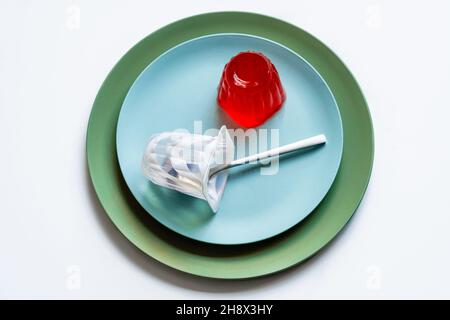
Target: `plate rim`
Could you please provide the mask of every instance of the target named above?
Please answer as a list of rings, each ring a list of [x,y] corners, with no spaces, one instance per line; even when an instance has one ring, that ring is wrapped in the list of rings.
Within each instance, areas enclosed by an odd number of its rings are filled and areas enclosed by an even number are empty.
[[[138,75],[129,89],[124,99],[120,109],[117,121],[115,140],[116,148],[116,154],[120,170],[123,178],[127,186],[129,191],[146,212],[164,226],[181,235],[194,240],[217,245],[237,245],[254,243],[266,240],[276,236],[294,227],[309,216],[320,204],[330,190],[338,173],[342,159],[344,139],[343,125],[339,106],[331,89],[327,82],[311,63],[299,54],[288,47],[273,40],[269,39],[263,37],[245,33],[227,32],[223,32],[200,36],[182,42],[165,51],[147,65]],[[279,47],[293,55],[302,61],[321,81],[325,86],[328,93],[331,97],[333,106],[333,110],[337,112],[337,119],[339,123],[339,134],[340,136],[338,150],[338,158],[337,162],[334,166],[332,176],[324,193],[320,199],[309,211],[306,215],[298,219],[287,227],[282,229],[273,234],[248,241],[228,242],[223,242],[197,238],[191,235],[183,233],[162,221],[159,217],[148,210],[140,203],[132,189],[129,182],[124,173],[123,162],[119,150],[119,128],[121,125],[121,120],[127,100],[130,98],[130,94],[139,81],[153,65],[165,56],[178,49],[191,43],[211,38],[219,38],[223,36],[235,36],[256,39],[266,42]]]
[[[368,187],[373,167],[375,149],[374,132],[372,120],[366,100],[357,81],[349,69],[339,57],[326,45],[306,31],[292,24],[279,19],[257,13],[233,11],[220,11],[196,15],[173,22],[153,32],[135,44],[115,65],[108,74],[101,86],[95,99],[89,118],[86,139],[86,156],[88,171],[93,188],[101,205],[113,224],[125,238],[145,254],[162,264],[185,273],[208,278],[221,279],[245,279],[266,276],[288,269],[308,259],[328,245],[347,224],[357,210]],[[158,251],[158,245],[153,252],[140,243],[141,239],[122,230],[120,219],[109,212],[110,207],[108,201],[109,194],[102,194],[103,182],[98,180],[93,168],[97,160],[89,151],[91,145],[103,147],[101,137],[94,136],[93,129],[94,118],[99,117],[95,112],[96,106],[104,102],[108,98],[102,94],[115,74],[120,72],[123,64],[127,64],[127,59],[131,59],[137,50],[141,49],[149,39],[168,32],[181,25],[193,25],[207,22],[214,18],[214,29],[219,29],[226,19],[227,28],[234,30],[235,26],[231,21],[238,19],[241,23],[245,18],[246,30],[261,30],[254,26],[256,20],[272,23],[274,27],[285,28],[301,37],[306,37],[306,40],[311,41],[332,58],[345,73],[345,75],[351,83],[352,88],[358,96],[359,103],[366,118],[369,149],[367,162],[365,164],[366,169],[360,182],[361,186],[354,195],[356,199],[352,205],[349,213],[339,222],[339,226],[332,232],[319,244],[310,249],[307,253],[274,267],[264,268],[256,271],[252,270],[240,271],[226,269],[226,273],[215,272],[209,269],[193,268],[189,263],[203,261],[198,257],[190,259],[187,265],[177,260],[169,259]],[[171,41],[175,43],[178,39],[176,35]],[[202,29],[198,34],[208,34]],[[346,139],[345,124],[344,122],[344,140]],[[345,153],[345,140],[344,142],[344,155]],[[154,241],[160,241],[156,237]],[[150,55],[147,59],[152,60]],[[180,253],[186,252],[181,249]],[[266,31],[272,33],[274,31]]]

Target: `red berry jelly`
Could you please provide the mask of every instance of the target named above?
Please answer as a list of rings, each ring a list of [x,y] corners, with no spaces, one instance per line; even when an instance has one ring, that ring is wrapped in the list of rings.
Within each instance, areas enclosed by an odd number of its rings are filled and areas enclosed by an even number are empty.
[[[281,83],[278,72],[275,67],[268,58],[261,53],[248,51],[250,52],[242,52],[233,57],[224,68],[219,87],[218,98],[219,104],[232,119],[241,126],[248,127],[255,127],[263,123],[279,110],[287,97]]]

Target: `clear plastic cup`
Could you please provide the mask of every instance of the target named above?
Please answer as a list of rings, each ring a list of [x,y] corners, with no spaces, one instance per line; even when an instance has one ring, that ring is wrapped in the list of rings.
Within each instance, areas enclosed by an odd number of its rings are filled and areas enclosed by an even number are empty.
[[[213,211],[217,212],[226,184],[228,175],[227,170],[222,171],[210,177],[211,169],[226,165],[233,160],[234,152],[234,144],[226,127],[222,126],[216,137],[175,131],[159,133],[152,136],[146,146],[142,162],[142,171],[146,178],[158,185],[172,189],[191,196],[206,200]]]

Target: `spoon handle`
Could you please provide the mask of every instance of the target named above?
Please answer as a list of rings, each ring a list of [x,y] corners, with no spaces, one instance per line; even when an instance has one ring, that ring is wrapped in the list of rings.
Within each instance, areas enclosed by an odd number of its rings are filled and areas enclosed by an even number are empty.
[[[266,159],[295,151],[312,147],[324,144],[327,140],[325,134],[322,134],[300,140],[283,146],[272,149],[256,154],[246,157],[238,159],[232,161],[228,164],[214,168],[210,173],[210,177],[216,174],[221,171],[234,167],[245,164]]]

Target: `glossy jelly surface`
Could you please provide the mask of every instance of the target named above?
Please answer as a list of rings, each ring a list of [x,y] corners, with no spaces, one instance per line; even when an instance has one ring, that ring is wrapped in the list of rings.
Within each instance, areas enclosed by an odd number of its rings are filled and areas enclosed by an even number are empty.
[[[248,51],[239,53],[228,62],[224,69],[219,86],[218,99],[219,104],[230,117],[238,124],[245,127],[255,127],[262,124],[280,109],[286,98],[286,95],[281,83],[279,75],[275,67],[269,59],[261,53]]]

